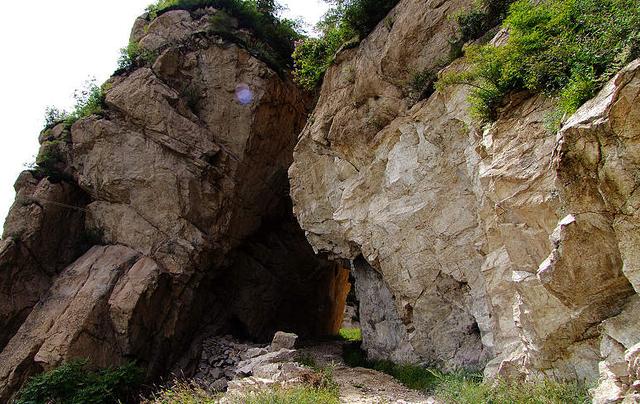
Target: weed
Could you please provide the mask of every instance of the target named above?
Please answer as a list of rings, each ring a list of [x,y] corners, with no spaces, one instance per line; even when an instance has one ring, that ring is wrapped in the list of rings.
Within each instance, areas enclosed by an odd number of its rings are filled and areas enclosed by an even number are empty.
[[[335,4],[317,25],[318,30],[323,34],[318,38],[308,38],[298,41],[293,54],[294,63],[294,77],[297,83],[308,90],[312,90],[320,85],[326,71],[333,62],[337,53],[341,50],[352,46],[368,35],[383,18],[386,26],[390,31],[395,21],[392,17],[385,17],[398,2],[398,0],[339,0],[331,3]]]
[[[362,341],[362,333],[360,328],[343,328],[339,330],[339,336],[345,341],[353,342]]]
[[[209,394],[206,391],[196,384],[183,381],[176,381],[170,386],[166,387],[159,391],[151,395],[151,397],[142,400],[140,404],[214,404],[218,402],[217,396]]]
[[[140,47],[138,43],[132,41],[124,48],[120,48],[120,57],[118,60],[118,67],[117,72],[130,70],[132,68],[138,66],[152,65],[158,57],[158,52],[147,50]]]
[[[541,93],[557,100],[558,116],[572,113],[599,90],[619,69],[640,55],[640,3],[634,0],[544,0],[536,3],[526,0],[519,0],[512,4],[502,26],[510,31],[507,42],[504,46],[482,45],[471,45],[465,48],[465,53],[472,66],[469,71],[461,73],[449,73],[440,79],[438,87],[454,83],[467,84],[473,87],[470,100],[474,114],[483,121],[496,119],[497,109],[506,95],[511,91],[527,90],[533,93]]]
[[[149,18],[153,19],[166,12],[177,9],[192,10],[208,7],[213,7],[236,19],[238,23],[238,27],[250,30],[259,40],[265,44],[272,54],[270,59],[277,60],[278,65],[282,68],[292,66],[292,54],[294,50],[294,42],[302,37],[297,31],[300,25],[298,21],[278,17],[283,8],[276,2],[271,0],[159,0],[148,7]],[[213,32],[224,32],[231,34],[231,27],[230,20],[225,20],[225,15],[213,16],[211,27]]]
[[[77,360],[62,365],[52,370],[33,377],[27,383],[19,392],[15,401],[16,404],[36,404],[40,403],[63,404],[82,404],[86,403],[99,404],[109,404],[132,398],[142,381],[143,374],[141,370],[132,363],[115,368],[104,369],[96,371],[90,371],[87,367],[87,361]]]

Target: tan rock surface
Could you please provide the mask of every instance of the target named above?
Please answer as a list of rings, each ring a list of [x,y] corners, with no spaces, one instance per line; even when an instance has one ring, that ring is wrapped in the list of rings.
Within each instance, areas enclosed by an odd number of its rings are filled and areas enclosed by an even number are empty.
[[[410,67],[425,61],[402,46],[394,54],[379,45],[396,31],[401,37],[385,43],[408,43],[418,37],[409,24],[400,27],[381,26],[356,49],[343,52],[327,74],[317,106],[299,140],[290,172],[294,210],[314,249],[359,263],[363,256],[370,271],[378,272],[388,293],[384,303],[378,301],[377,307],[393,307],[396,314],[379,317],[380,310],[366,310],[366,302],[385,295],[369,285],[360,289],[373,291],[361,297],[361,321],[375,326],[363,326],[364,346],[376,356],[394,357],[404,352],[446,369],[483,365],[489,361],[485,374],[536,379],[543,376],[563,379],[596,380],[601,357],[599,324],[619,314],[634,291],[637,248],[636,167],[638,63],[631,64],[596,97],[568,121],[558,136],[545,130],[545,119],[554,106],[548,99],[513,93],[501,109],[496,123],[479,129],[468,114],[465,87],[451,87],[408,109],[397,101],[392,109],[384,103],[400,92],[398,87],[377,82],[381,63]],[[420,19],[431,7],[461,7],[456,1],[430,3],[418,12],[405,0],[392,13],[398,22],[404,18]],[[437,40],[422,49],[434,59],[445,56]],[[449,34],[446,22],[431,28],[432,37]],[[396,325],[376,335],[394,316]],[[448,68],[465,68],[463,60]]]
[[[123,71],[109,80],[103,113],[79,120],[70,129],[57,126],[41,135],[43,157],[56,147],[55,182],[23,173],[17,185],[20,197],[12,209],[0,247],[0,349],[0,385],[0,402],[10,397],[29,375],[73,358],[87,358],[93,366],[112,366],[133,358],[153,377],[170,372],[175,365],[188,372],[189,363],[178,363],[197,332],[208,327],[219,332],[239,332],[260,339],[275,326],[306,335],[319,335],[333,327],[344,307],[334,302],[349,283],[337,266],[315,256],[291,213],[286,174],[299,131],[303,127],[309,100],[286,75],[277,73],[246,50],[209,32],[208,26],[213,9],[190,12],[172,10],[150,23],[142,16],[135,24],[131,38],[145,51],[159,53],[154,63]],[[242,307],[242,293],[251,296],[253,306],[261,302],[260,312]],[[255,319],[261,313],[271,313],[266,325]],[[238,98],[238,89],[251,92],[249,97]],[[91,235],[85,244],[79,239],[82,234]],[[57,202],[52,205],[38,202],[45,199]],[[78,259],[89,246],[97,246]],[[249,283],[233,288],[244,279]]]

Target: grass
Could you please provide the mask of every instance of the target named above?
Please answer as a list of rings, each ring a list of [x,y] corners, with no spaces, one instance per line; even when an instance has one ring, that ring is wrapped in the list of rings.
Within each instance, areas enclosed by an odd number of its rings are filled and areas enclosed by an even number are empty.
[[[339,403],[339,390],[333,379],[333,368],[329,366],[321,368],[316,366],[313,362],[314,372],[303,376],[301,385],[283,387],[278,386],[257,391],[249,391],[245,393],[233,393],[226,396],[227,402],[234,404],[334,404]],[[170,386],[164,388],[141,401],[141,404],[213,404],[218,402],[222,394],[210,394],[195,383],[184,381],[176,381]]]
[[[465,48],[465,54],[471,65],[470,70],[445,74],[436,86],[441,88],[450,84],[466,84],[473,88],[469,99],[474,115],[482,121],[490,121],[497,118],[497,111],[508,94],[515,91],[528,91],[534,94],[543,94],[556,100],[558,111],[553,114],[557,117],[571,114],[586,101],[594,96],[613,75],[632,60],[640,56],[640,3],[636,0],[544,0],[537,2],[518,0],[511,5],[502,26],[510,31],[508,39],[504,46],[482,45],[470,45]],[[558,117],[555,127],[561,124]]]
[[[64,364],[50,371],[32,377],[18,393],[14,404],[40,404],[44,403],[51,404],[110,404],[128,400],[133,398],[142,381],[143,375],[142,370],[131,363],[115,368],[103,369],[94,371],[88,368],[86,360],[76,360]]]
[[[176,381],[173,385],[165,388],[154,394],[149,398],[141,400],[141,404],[214,404],[218,402],[218,396],[212,395],[207,392],[196,384],[183,381]]]
[[[360,328],[343,328],[339,330],[339,335],[342,339],[346,341],[353,342],[362,341],[362,333]]]
[[[499,404],[578,404],[590,402],[586,386],[574,383],[563,383],[551,381],[545,381],[538,383],[524,383],[500,381],[494,384],[483,383],[483,377],[481,373],[462,371],[450,373],[444,373],[417,365],[409,364],[397,364],[390,361],[368,360],[358,343],[344,345],[343,355],[346,364],[353,367],[363,367],[373,369],[390,375],[407,387],[435,396],[438,400],[445,403],[468,404],[486,403]]]
[[[397,364],[391,361],[379,360],[371,360],[367,359],[365,352],[362,350],[359,343],[353,343],[343,345],[343,359],[348,366],[355,367],[362,367],[376,370],[390,375],[406,386],[412,389],[424,391],[431,390],[436,384],[438,379],[433,372],[426,368],[417,365],[407,364]]]
[[[231,398],[231,403],[236,404],[339,404],[339,395],[337,389],[325,388],[319,388],[308,386],[299,386],[287,388],[275,388]]]
[[[573,383],[563,383],[552,381],[545,381],[537,383],[524,383],[499,381],[495,384],[483,383],[474,377],[469,377],[463,373],[445,375],[434,372],[438,380],[433,391],[436,397],[446,403],[467,404],[485,403],[502,404],[584,404],[591,402],[586,387]]]

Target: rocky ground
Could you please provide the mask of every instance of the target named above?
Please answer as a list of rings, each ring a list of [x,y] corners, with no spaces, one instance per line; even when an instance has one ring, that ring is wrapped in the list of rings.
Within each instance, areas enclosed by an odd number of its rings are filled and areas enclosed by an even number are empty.
[[[308,382],[314,379],[316,371],[309,366],[299,363],[302,357],[305,363],[313,363],[316,368],[329,368],[334,382],[339,390],[341,403],[367,404],[382,403],[435,403],[434,399],[403,386],[391,376],[371,369],[349,367],[344,362],[342,356],[342,341],[326,341],[308,344],[296,349],[297,335],[278,332],[271,344],[267,346],[241,342],[230,336],[210,337],[204,341],[200,362],[194,381],[212,394],[226,391],[220,402],[232,401],[233,397],[278,386],[286,387]]]

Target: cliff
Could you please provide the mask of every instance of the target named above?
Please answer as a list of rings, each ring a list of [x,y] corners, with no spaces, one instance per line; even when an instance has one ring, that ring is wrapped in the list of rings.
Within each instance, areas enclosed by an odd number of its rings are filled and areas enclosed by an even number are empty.
[[[89,358],[94,366],[112,366],[135,358],[151,378],[172,371],[201,331],[208,327],[218,333],[233,332],[261,340],[270,338],[277,329],[286,328],[308,336],[335,333],[344,306],[338,304],[346,286],[345,269],[315,256],[292,215],[286,171],[292,161],[292,151],[307,114],[309,99],[287,77],[277,73],[248,49],[207,31],[215,9],[190,11],[169,11],[150,21],[141,17],[134,28],[131,41],[159,57],[151,64],[137,65],[109,80],[102,114],[83,118],[69,127],[62,123],[43,132],[41,156],[54,147],[59,158],[55,177],[32,171],[23,172],[16,184],[17,198],[6,223],[0,251],[0,401],[5,402],[28,376],[77,357]]]
[[[103,111],[68,125],[62,122],[41,133],[41,156],[56,155],[55,172],[24,171],[16,183],[17,199],[7,219],[0,249],[0,401],[7,401],[29,376],[81,356],[100,368],[136,359],[151,379],[175,370],[193,374],[202,336],[228,334],[264,342],[281,328],[311,338],[337,333],[353,275],[364,347],[370,358],[432,366],[447,371],[462,369],[483,370],[487,379],[599,381],[594,400],[612,403],[634,393],[640,382],[640,217],[638,213],[640,156],[640,60],[625,66],[597,95],[566,120],[559,132],[549,131],[544,122],[554,106],[553,100],[527,92],[510,93],[491,125],[480,125],[469,110],[470,86],[458,84],[425,94],[421,101],[411,96],[407,83],[416,72],[441,70],[457,26],[451,16],[473,9],[473,0],[402,0],[358,46],[342,49],[325,75],[316,103],[267,57],[257,38],[231,18],[224,35],[210,27],[221,12],[212,8],[168,11],[154,18],[140,17],[132,30],[132,43],[154,58],[118,72],[106,85]],[[451,61],[443,71],[465,71],[470,63],[464,57]],[[506,34],[500,30],[491,42],[499,47]]]
[[[446,369],[483,368],[486,375],[534,380],[544,377],[595,382],[598,378],[617,385],[615,394],[625,394],[637,372],[638,329],[638,216],[636,210],[637,167],[639,61],[627,66],[599,94],[576,112],[556,135],[544,128],[545,116],[553,109],[551,100],[523,93],[512,94],[493,124],[481,128],[469,113],[469,86],[451,86],[412,106],[405,90],[411,72],[434,68],[447,54],[454,22],[446,17],[470,8],[472,1],[401,1],[388,17],[394,24],[382,24],[356,49],[344,51],[326,75],[317,106],[302,133],[289,173],[295,214],[315,249],[353,262],[365,346],[370,355],[407,362],[420,361]],[[465,70],[465,60],[461,58],[445,69]],[[505,34],[501,31],[494,40],[497,45]]]

